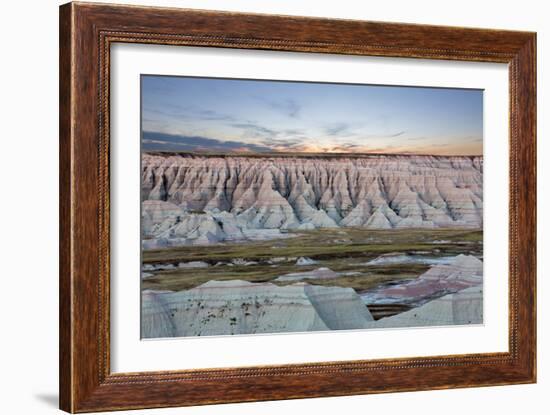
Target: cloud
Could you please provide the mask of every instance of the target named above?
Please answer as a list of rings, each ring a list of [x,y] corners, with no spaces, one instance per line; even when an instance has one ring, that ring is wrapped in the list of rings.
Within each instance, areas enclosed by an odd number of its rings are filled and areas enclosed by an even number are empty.
[[[353,144],[343,144],[341,145],[337,145],[329,148],[328,151],[333,152],[349,153],[354,151],[359,152],[363,152],[357,150],[364,150],[364,147],[359,145]]]
[[[306,136],[306,134],[305,130],[301,129],[286,129],[281,132],[284,134],[290,136],[292,135],[297,136]]]
[[[276,103],[272,103],[272,106],[277,109],[279,109],[286,113],[289,117],[293,118],[297,118],[298,117],[301,110],[301,108],[299,104],[295,101],[291,99],[289,99],[284,101]]]
[[[172,118],[176,118],[182,120],[220,121],[236,121],[233,116],[212,110],[205,109],[191,105],[183,106],[176,104],[165,104],[162,111],[152,108],[144,108],[144,114],[155,114]]]
[[[302,141],[307,138],[306,132],[302,129],[287,129],[275,130],[250,121],[243,121],[245,122],[240,122],[229,124],[229,126],[238,130],[241,130],[243,137],[250,138],[256,138],[268,145],[276,144],[277,145],[284,145],[288,142],[296,141],[297,140]]]
[[[226,152],[248,151],[257,152],[271,152],[272,148],[256,144],[247,143],[236,141],[225,141],[199,136],[190,136],[169,134],[157,132],[143,131],[142,146],[142,151],[195,151]]]
[[[266,140],[261,140],[259,143],[266,146],[271,147],[286,147],[291,148],[299,145],[303,145],[305,140],[301,139],[296,139],[276,140],[272,140],[264,139]]]
[[[373,134],[365,135],[364,138],[394,138],[399,137],[407,133],[405,132],[407,131],[403,130],[395,133],[379,134]]]
[[[291,118],[298,118],[301,112],[302,108],[300,104],[296,100],[292,99],[275,100],[260,96],[255,97],[260,101],[264,103],[270,108],[287,116]]]
[[[438,147],[442,148],[446,147],[450,147],[452,146],[448,143],[432,143],[423,148],[438,148]]]
[[[242,122],[240,123],[234,123],[229,125],[232,127],[238,129],[245,130],[247,135],[255,138],[260,137],[273,137],[279,133],[276,131],[251,122]]]
[[[330,136],[334,137],[335,136],[349,136],[354,134],[351,130],[351,126],[349,124],[345,123],[337,123],[326,127],[325,129],[325,133]]]
[[[378,134],[369,134],[360,132],[364,129],[364,125],[358,124],[354,124],[341,122],[328,125],[324,128],[324,132],[327,136],[334,137],[352,137],[352,136],[363,139],[376,138],[394,138],[399,137],[407,133],[405,130],[401,130],[394,133]]]
[[[235,118],[232,116],[224,114],[211,110],[196,109],[193,114],[195,118],[208,121],[233,121]]]

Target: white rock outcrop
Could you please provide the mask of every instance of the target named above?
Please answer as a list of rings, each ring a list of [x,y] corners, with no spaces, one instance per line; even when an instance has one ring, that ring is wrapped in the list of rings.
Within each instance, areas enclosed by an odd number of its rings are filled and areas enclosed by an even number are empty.
[[[201,268],[208,268],[209,264],[203,261],[191,261],[189,262],[181,262],[178,264],[178,268],[186,269]]]
[[[311,259],[312,258],[306,257],[299,257],[296,262],[296,265],[299,266],[303,266],[314,265],[319,263],[319,261]]]
[[[368,304],[387,304],[391,303],[410,304],[418,304],[444,294],[457,292],[472,287],[481,285],[483,281],[483,262],[474,256],[461,254],[446,262],[432,265],[430,269],[413,280],[404,282],[400,284],[394,284],[376,289],[362,295],[363,300]]]
[[[145,248],[180,245],[198,245],[234,240],[257,239],[269,239],[283,236],[286,229],[310,230],[323,227],[355,226],[376,229],[407,228],[468,227],[478,228],[482,226],[483,208],[483,157],[444,156],[368,155],[353,157],[294,157],[282,156],[256,157],[234,156],[206,156],[144,153],[142,157],[142,223]]]
[[[478,285],[435,299],[421,306],[405,312],[389,317],[380,319],[373,324],[374,327],[379,328],[414,327],[431,326],[460,325],[471,324],[479,324],[483,323],[483,293],[482,286]]]
[[[387,253],[365,263],[364,265],[377,265],[400,264],[427,264],[429,265],[446,264],[452,263],[456,257],[449,257],[426,255],[394,253]]]
[[[374,321],[370,313],[354,290],[349,288],[315,286],[302,283],[281,287],[268,283],[255,283],[234,280],[230,281],[212,281],[190,290],[177,292],[145,290],[142,294],[142,338],[155,338],[293,332],[367,329],[483,324],[483,290],[480,284],[432,300],[420,306],[399,314]]]
[[[332,279],[342,275],[326,267],[321,267],[314,270],[302,272],[293,273],[289,273],[284,275],[279,276],[273,281],[279,281],[283,282],[288,281],[299,281],[307,279]]]
[[[163,292],[146,290],[142,292],[142,338],[195,336],[312,331],[368,328],[373,320],[372,316],[363,302],[353,289],[349,288],[314,286],[302,283],[280,287],[270,283],[253,283],[237,280],[229,281],[211,281],[190,290],[175,292]]]

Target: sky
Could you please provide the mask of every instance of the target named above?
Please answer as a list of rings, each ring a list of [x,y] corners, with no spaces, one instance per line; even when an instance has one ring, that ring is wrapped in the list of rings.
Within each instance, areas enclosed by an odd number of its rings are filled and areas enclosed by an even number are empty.
[[[362,85],[181,77],[143,75],[142,80],[142,150],[147,151],[247,152],[370,153],[388,153],[450,155],[481,155],[483,132],[483,92],[479,90],[415,87]]]

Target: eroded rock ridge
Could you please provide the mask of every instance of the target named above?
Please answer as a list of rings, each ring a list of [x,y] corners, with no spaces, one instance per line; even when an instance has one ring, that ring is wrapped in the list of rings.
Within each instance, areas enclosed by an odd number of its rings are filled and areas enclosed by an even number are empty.
[[[214,243],[228,240],[267,239],[285,236],[284,230],[307,230],[330,227],[363,227],[373,229],[413,228],[482,227],[483,209],[483,158],[476,156],[367,155],[358,157],[214,156],[144,153],[142,157],[142,219],[145,247]]]

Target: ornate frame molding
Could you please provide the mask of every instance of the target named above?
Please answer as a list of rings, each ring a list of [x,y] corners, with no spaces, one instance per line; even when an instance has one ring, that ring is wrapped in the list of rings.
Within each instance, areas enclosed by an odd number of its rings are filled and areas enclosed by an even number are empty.
[[[536,216],[535,211],[536,36],[532,33],[368,22],[198,11],[192,10],[70,3],[60,8],[60,172],[60,407],[70,412],[190,405],[213,403],[341,395],[534,382],[536,370],[535,271]],[[510,294],[509,352],[415,358],[297,364],[291,365],[136,373],[110,373],[109,299],[110,229],[109,208],[109,91],[110,45],[116,42],[274,50],[509,63],[510,69]]]

